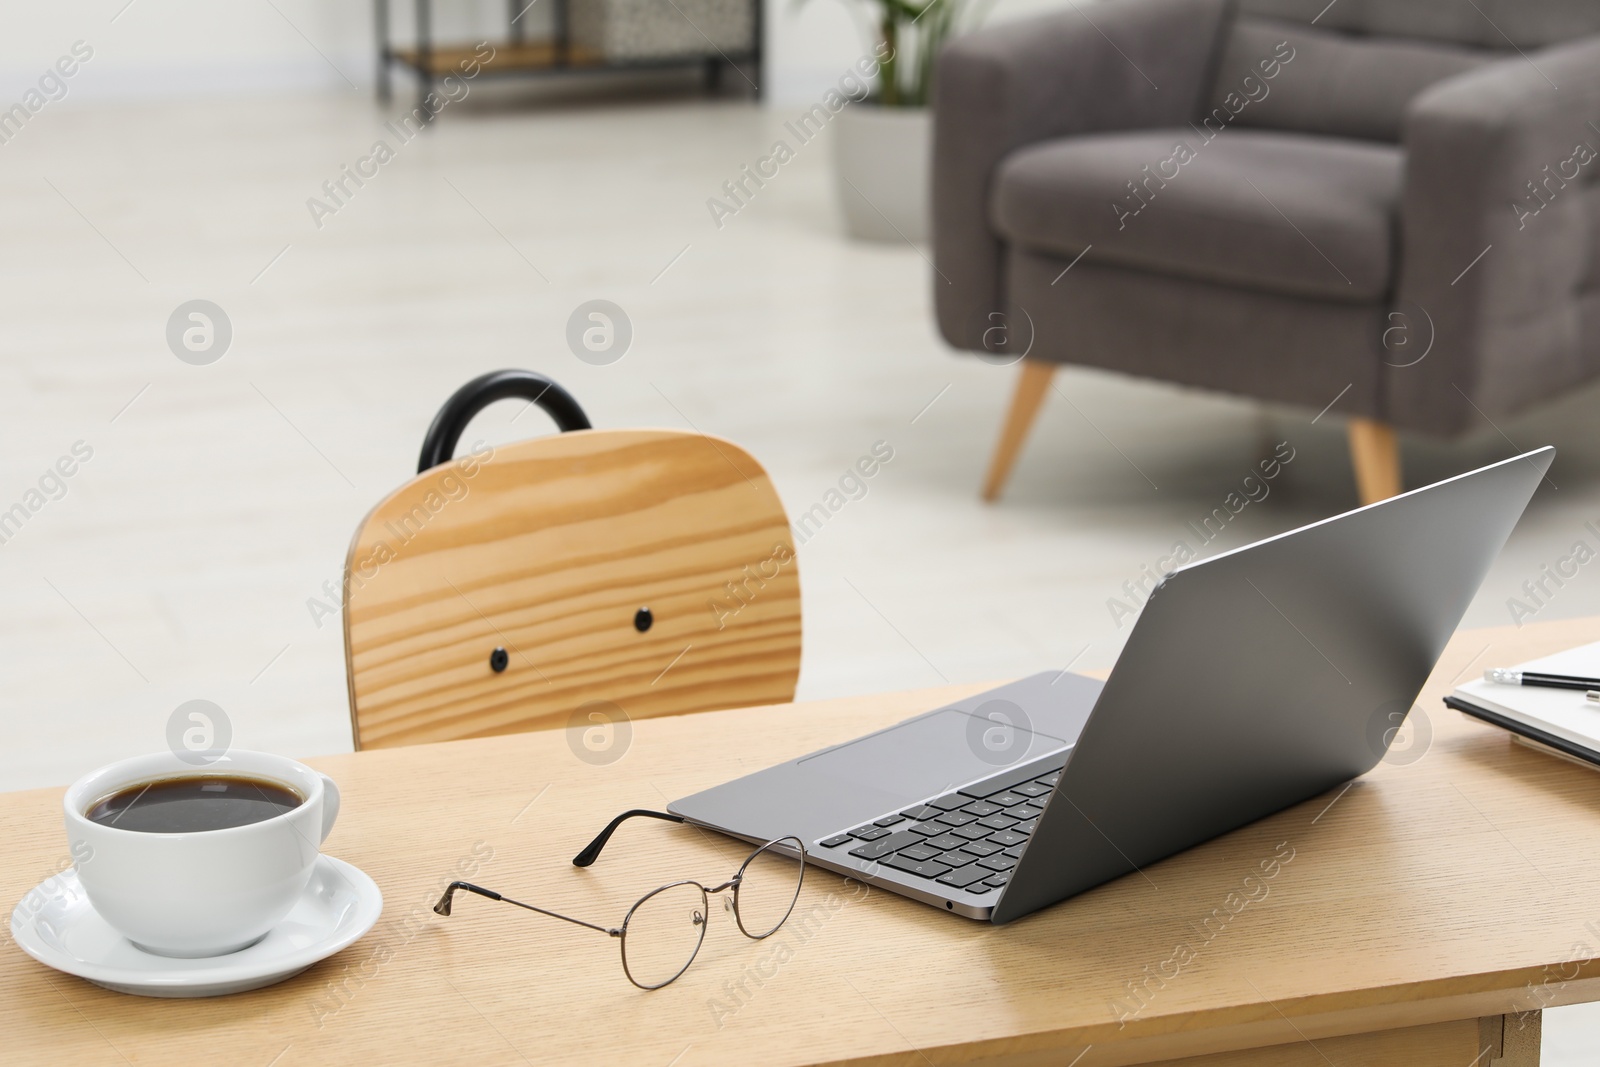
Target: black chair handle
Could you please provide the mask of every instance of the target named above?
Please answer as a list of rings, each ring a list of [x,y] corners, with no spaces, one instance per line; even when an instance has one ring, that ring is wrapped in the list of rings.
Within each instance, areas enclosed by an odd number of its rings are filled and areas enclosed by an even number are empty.
[[[418,474],[452,460],[461,435],[472,418],[491,403],[508,398],[524,398],[537,405],[551,417],[560,432],[592,429],[592,424],[576,400],[555,381],[538,373],[519,369],[505,369],[484,374],[460,387],[445,403],[436,415],[426,434],[418,465]]]

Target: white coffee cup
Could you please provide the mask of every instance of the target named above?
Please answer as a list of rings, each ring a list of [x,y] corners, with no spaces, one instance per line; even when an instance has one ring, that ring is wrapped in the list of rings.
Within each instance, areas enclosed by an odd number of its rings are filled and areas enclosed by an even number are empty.
[[[165,956],[189,958],[223,955],[260,941],[289,911],[306,888],[321,844],[334,824],[340,805],[340,792],[331,778],[288,758],[264,753],[229,751],[207,766],[197,766],[170,752],[125,759],[94,771],[69,787],[64,798],[65,824],[80,883],[96,911],[119,932],[145,951]],[[256,823],[197,832],[163,833],[136,831],[91,821],[86,814],[93,806],[132,785],[206,774],[262,778],[286,787],[304,799],[297,807]]]

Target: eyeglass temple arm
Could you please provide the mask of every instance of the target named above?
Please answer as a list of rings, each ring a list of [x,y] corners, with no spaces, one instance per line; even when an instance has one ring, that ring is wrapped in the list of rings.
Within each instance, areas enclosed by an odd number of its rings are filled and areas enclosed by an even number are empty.
[[[548,916],[604,933],[614,937],[621,936],[622,930],[604,927],[524,903],[505,896],[497,892],[462,881],[454,881],[448,886],[440,900],[433,909],[438,915],[451,916],[453,895],[457,889],[465,890],[495,901],[500,901]]]
[[[575,866],[586,867],[593,864],[612,835],[623,822],[634,817],[648,817],[681,824],[685,821],[683,817],[670,813],[641,809],[635,809],[623,813],[612,820],[572,861]]]

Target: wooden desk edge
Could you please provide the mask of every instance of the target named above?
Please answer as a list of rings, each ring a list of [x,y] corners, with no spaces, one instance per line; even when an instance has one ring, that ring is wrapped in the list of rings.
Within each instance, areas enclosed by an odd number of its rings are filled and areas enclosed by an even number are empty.
[[[1375,1036],[1416,1027],[1505,1017],[1509,1027],[1525,1016],[1530,1026],[1538,1026],[1539,1009],[1600,1000],[1600,974],[1563,983],[1532,1008],[1526,990],[1548,977],[1542,969],[1528,973],[1506,972],[1496,977],[1519,984],[1422,1000],[1383,1001],[1380,996],[1404,997],[1404,989],[1364,990],[1357,995],[1371,1003],[1316,1011],[1316,1002],[1350,998],[1335,994],[1296,1004],[1278,1002],[1204,1015],[1208,1025],[1195,1027],[1196,1015],[1177,1020],[1152,1020],[1147,1034],[1119,1037],[1116,1023],[1090,1030],[1040,1032],[1007,1038],[925,1048],[910,1054],[896,1053],[830,1061],[828,1067],[899,1067],[927,1056],[942,1067],[976,1063],[988,1067],[1062,1067],[1090,1049],[1095,1053],[1082,1061],[1095,1067],[1115,1067],[1183,1061],[1199,1056],[1260,1050],[1344,1037]],[[1218,1026],[1208,1024],[1220,1016],[1232,1016]],[[1311,1011],[1297,1012],[1294,1008],[1312,1006]]]

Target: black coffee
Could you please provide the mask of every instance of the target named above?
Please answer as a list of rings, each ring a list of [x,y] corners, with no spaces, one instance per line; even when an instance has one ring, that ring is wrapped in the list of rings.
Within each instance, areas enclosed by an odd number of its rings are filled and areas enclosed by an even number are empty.
[[[240,775],[196,774],[129,786],[91,806],[85,816],[92,822],[127,830],[152,833],[181,833],[214,830],[251,824],[269,819],[299,806],[305,800],[290,788],[269,780]]]

